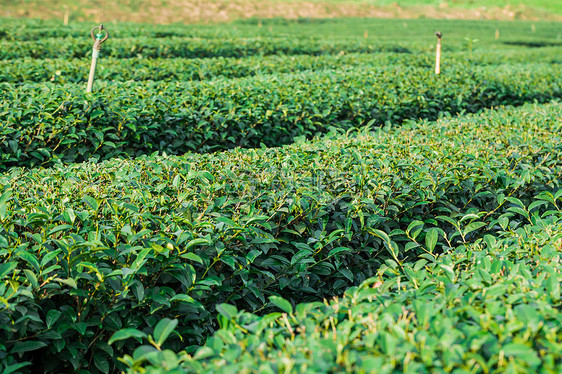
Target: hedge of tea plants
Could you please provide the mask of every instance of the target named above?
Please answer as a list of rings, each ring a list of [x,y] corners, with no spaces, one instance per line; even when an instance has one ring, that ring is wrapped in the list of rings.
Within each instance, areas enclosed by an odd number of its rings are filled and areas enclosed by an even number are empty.
[[[202,81],[217,78],[243,78],[257,75],[294,73],[303,71],[347,68],[350,66],[374,69],[381,66],[394,65],[431,66],[427,56],[413,56],[405,54],[388,53],[363,54],[351,53],[353,54],[316,56],[305,55],[289,56],[255,56],[240,58],[181,58],[131,59],[105,58],[96,71],[96,80],[101,81],[154,81],[163,82]],[[25,58],[16,63],[12,60],[0,60],[0,81],[14,83],[27,82],[41,82],[58,84],[84,82],[87,78],[83,72],[87,62],[82,59],[54,59],[42,60]],[[551,58],[558,58],[557,52]]]
[[[431,70],[434,63],[432,56],[425,54],[380,53],[344,54],[316,56],[307,55],[285,56],[253,56],[241,58],[157,58],[153,59],[141,58],[122,59],[118,58],[103,58],[96,71],[96,80],[121,82],[130,80],[139,81],[151,80],[160,82],[195,81],[207,80],[220,77],[228,79],[270,74],[285,74],[311,70],[340,69],[352,67],[368,70],[378,69],[382,66],[396,66],[421,67]],[[57,84],[86,82],[88,61],[82,58],[74,59],[41,59],[25,58],[16,60],[0,60],[0,82],[21,83],[40,82]],[[523,64],[534,61],[543,63],[560,64],[562,60],[560,48],[542,48],[538,49],[518,50],[508,49],[490,53],[486,51],[476,52],[470,55],[465,52],[448,52],[445,66],[462,66],[468,69],[481,65]]]
[[[494,51],[502,47],[532,46],[536,48],[548,46],[560,46],[560,29],[559,22],[515,21],[496,21],[486,22],[470,20],[409,19],[405,20],[361,18],[341,18],[339,19],[253,19],[236,21],[228,24],[188,25],[181,24],[171,25],[159,25],[124,23],[113,23],[104,25],[110,30],[112,38],[117,41],[123,38],[137,38],[141,45],[143,39],[155,40],[176,37],[208,39],[254,38],[327,39],[359,39],[374,43],[380,41],[394,43],[406,42],[417,48],[428,49],[429,44],[435,45],[435,29],[444,32],[444,49],[466,47],[467,39],[473,40],[474,49],[490,49]],[[20,42],[53,39],[90,39],[90,31],[96,24],[72,21],[67,25],[63,25],[61,20],[36,20],[16,18],[4,18],[0,26],[0,40]]]
[[[335,296],[377,274],[380,267],[410,275],[403,264],[422,258],[432,264],[440,258],[442,252],[478,241],[485,235],[496,235],[526,219],[538,204],[529,205],[535,195],[560,197],[561,158],[560,135],[561,104],[529,105],[434,122],[411,123],[399,128],[349,134],[334,133],[325,138],[280,148],[243,150],[198,155],[141,157],[135,160],[117,159],[41,169],[14,168],[0,175],[0,301],[0,355],[4,371],[68,371],[107,372],[126,367],[117,357],[140,357],[146,348],[133,352],[146,334],[159,348],[195,351],[218,327],[228,328],[223,315],[235,315],[241,310],[263,312],[271,309],[270,299],[283,306]]]
[[[386,67],[369,70],[351,67],[337,70],[310,71],[297,74],[264,76],[233,80],[223,79],[191,83],[126,82],[98,84],[96,94],[85,94],[81,85],[52,86],[41,84],[28,84],[21,86],[1,85],[0,111],[6,116],[0,131],[0,167],[49,165],[58,160],[65,162],[83,162],[93,157],[104,159],[120,156],[137,156],[158,151],[170,154],[182,154],[189,151],[206,152],[239,147],[277,146],[289,143],[299,136],[311,137],[319,133],[325,133],[334,127],[345,130],[367,125],[378,126],[388,123],[398,124],[408,119],[424,118],[435,119],[442,115],[478,111],[484,108],[506,105],[519,105],[529,101],[545,102],[562,97],[562,71],[559,64],[533,64],[490,66],[468,69],[464,67],[451,67],[441,76],[437,77],[427,68]]]
[[[103,47],[94,94],[83,93],[91,50],[90,25],[7,19],[0,26],[0,312],[0,373],[72,372],[84,373],[198,371],[368,371],[372,369],[418,372],[477,371],[555,371],[560,364],[559,333],[554,328],[560,320],[558,252],[561,164],[561,87],[559,23],[410,20],[247,20],[226,25],[154,26],[128,24],[107,25],[112,36]],[[442,75],[433,75],[435,29],[444,32]]]
[[[513,213],[505,227],[496,237],[488,235],[472,244],[453,248],[431,263],[424,259],[403,265],[402,272],[383,269],[379,275],[345,291],[344,295],[322,302],[300,303],[295,307],[282,297],[270,297],[270,303],[279,310],[260,316],[243,311],[230,304],[218,304],[220,329],[191,356],[184,351],[177,355],[171,350],[158,350],[168,336],[155,329],[153,334],[159,338],[159,344],[149,344],[144,333],[138,331],[136,336],[147,344],[139,347],[132,356],[127,355],[122,359],[128,366],[127,372],[162,373],[215,373],[344,372],[367,373],[532,372],[557,373],[562,365],[561,263],[562,247],[562,189],[555,194],[540,194],[530,207],[523,207],[526,214]],[[176,320],[161,321],[161,331],[166,324],[173,330]],[[113,340],[117,343],[127,335],[114,334]],[[549,211],[540,210],[537,206],[545,206]]]
[[[312,55],[335,54],[342,52],[397,52],[408,53],[416,46],[405,43],[400,44],[388,42],[370,42],[355,38],[351,39],[323,39],[319,38],[293,39],[285,37],[249,37],[245,38],[237,37],[211,38],[174,37],[160,38],[125,37],[119,38],[118,42],[108,43],[103,45],[104,56],[116,58],[134,58],[140,56],[144,58],[177,58],[242,57],[260,55],[296,55],[303,54]],[[92,39],[87,37],[78,38],[58,38],[29,41],[0,41],[0,60],[27,58],[86,58],[91,55]]]

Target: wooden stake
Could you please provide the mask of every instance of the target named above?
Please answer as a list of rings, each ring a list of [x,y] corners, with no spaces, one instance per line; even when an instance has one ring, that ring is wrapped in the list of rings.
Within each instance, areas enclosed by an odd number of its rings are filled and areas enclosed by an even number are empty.
[[[101,23],[99,27],[94,27],[91,31],[91,36],[94,41],[92,53],[92,59],[88,81],[87,86],[86,92],[92,92],[95,74],[96,67],[100,52],[101,46],[109,37],[109,33]],[[105,37],[103,34],[103,30],[105,30]],[[93,33],[98,30],[97,34]]]
[[[87,89],[86,92],[92,92],[94,79],[95,75],[95,72],[97,64],[97,60],[99,57],[99,49],[94,48],[93,51],[92,55],[92,59],[89,76],[87,85]]]
[[[63,22],[65,26],[67,26],[69,22],[69,12],[68,8],[65,9],[64,18],[64,22]]]
[[[440,32],[436,32],[435,36],[436,35],[438,39],[436,49],[436,61],[435,74],[440,74],[440,69],[441,49],[441,41],[442,33]]]
[[[367,39],[368,37],[368,30],[364,30],[364,38]]]
[[[500,36],[500,30],[498,29],[496,29],[495,35],[495,39],[498,40]]]

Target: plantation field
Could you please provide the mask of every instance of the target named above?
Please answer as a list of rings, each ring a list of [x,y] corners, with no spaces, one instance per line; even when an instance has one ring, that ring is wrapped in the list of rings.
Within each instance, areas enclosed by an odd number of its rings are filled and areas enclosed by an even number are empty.
[[[320,20],[249,19],[221,25],[168,26],[127,23],[108,25],[112,36],[102,47],[93,93],[84,93],[91,53],[90,24],[34,20],[4,19],[0,33],[0,373],[219,372],[409,372],[558,372],[562,364],[562,315],[560,259],[562,252],[562,146],[562,38],[559,22],[346,19]],[[444,33],[441,75],[434,75],[436,30]]]

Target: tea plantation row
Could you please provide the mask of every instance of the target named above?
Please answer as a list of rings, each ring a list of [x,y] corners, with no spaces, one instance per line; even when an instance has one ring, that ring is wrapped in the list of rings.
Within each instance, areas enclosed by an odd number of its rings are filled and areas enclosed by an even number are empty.
[[[560,27],[558,22],[510,21],[492,21],[488,22],[464,20],[412,19],[406,20],[353,18],[341,19],[299,19],[295,20],[275,19],[256,19],[242,20],[228,24],[190,25],[156,25],[125,23],[105,24],[116,42],[121,38],[160,39],[175,37],[182,37],[208,39],[220,39],[261,37],[265,38],[280,37],[295,39],[320,38],[329,39],[364,39],[395,42],[408,40],[420,45],[435,44],[434,30],[441,30],[445,36],[445,44],[457,47],[466,42],[465,38],[478,41],[478,47],[493,48],[510,43],[515,43],[539,46],[560,43]],[[46,21],[26,19],[9,19],[1,19],[0,30],[0,40],[18,42],[51,39],[89,39],[89,31],[96,24],[79,22],[72,22],[66,26],[59,20]]]
[[[65,162],[79,162],[94,157],[106,159],[118,156],[136,156],[158,151],[170,154],[180,154],[190,151],[205,152],[236,147],[278,146],[292,142],[295,137],[327,133],[333,126],[345,130],[366,125],[398,124],[407,119],[425,118],[434,119],[448,113],[475,112],[491,106],[518,105],[531,101],[543,102],[562,97],[561,66],[557,64],[510,65],[479,67],[469,70],[462,66],[447,69],[447,74],[437,77],[427,68],[388,67],[368,70],[360,68],[304,72],[299,74],[262,76],[244,79],[162,84],[133,82],[98,85],[98,92],[93,95],[82,93],[83,87],[71,84],[49,88],[44,85],[30,84],[22,86],[1,85],[0,112],[6,119],[0,131],[0,167],[48,165],[59,159]]]
[[[284,74],[310,70],[337,69],[353,67],[369,70],[391,65],[396,66],[422,67],[432,70],[435,56],[426,54],[383,53],[363,54],[353,54],[314,56],[307,55],[285,56],[254,56],[242,58],[213,58],[135,59],[103,58],[96,71],[96,80],[129,81],[127,80],[144,81],[151,80],[160,82],[191,81],[206,80],[219,77],[232,79],[265,74]],[[0,82],[7,82],[24,84],[30,82],[77,83],[86,81],[89,65],[88,59],[32,59],[26,58],[15,60],[0,60]],[[479,52],[471,55],[466,52],[456,52],[447,54],[443,67],[446,74],[448,67],[454,66],[458,67],[463,66],[467,69],[480,65],[498,65],[512,63],[516,64],[538,62],[556,64],[562,63],[562,48],[542,48],[538,49],[518,50],[508,49],[492,53],[486,52]]]
[[[275,149],[236,150],[206,155],[156,156],[28,170],[16,167],[0,175],[0,301],[0,359],[4,370],[107,372],[120,365],[116,357],[131,355],[145,334],[151,334],[155,344],[178,352],[187,347],[193,353],[218,326],[214,323],[218,309],[222,329],[234,329],[236,310],[267,311],[273,307],[269,301],[288,309],[288,304],[330,297],[377,274],[380,266],[412,276],[411,285],[430,284],[431,272],[446,271],[454,280],[459,269],[439,268],[440,253],[475,242],[486,234],[497,235],[530,219],[529,212],[545,211],[553,193],[558,200],[562,170],[560,139],[561,105],[556,103],[545,105],[527,105],[458,118],[408,124],[400,128],[344,135],[332,134],[326,138]],[[212,359],[208,363],[186,360],[185,365],[204,365],[212,372],[216,355],[227,352],[223,359],[253,366],[248,356],[237,356],[232,338],[222,347],[220,338],[234,332],[222,331],[196,357]],[[395,326],[380,337],[371,335],[384,354],[406,354],[397,344],[400,334],[399,325],[384,319],[385,326]],[[497,346],[485,334],[483,340],[472,343],[478,354],[495,356]],[[345,317],[338,314],[333,326],[305,327],[312,334],[311,345],[326,327],[336,332]],[[428,272],[411,273],[405,262],[421,258],[427,260]],[[468,295],[449,315],[477,306]],[[412,369],[420,362],[425,364],[437,346],[431,345],[421,360],[411,355]],[[427,330],[436,317],[427,311],[420,328]],[[275,327],[267,333],[267,340],[277,332],[280,340],[287,331]],[[451,351],[450,363],[455,364],[463,354],[459,349]],[[279,315],[268,316],[261,325],[275,324]],[[256,316],[236,316],[244,326]],[[236,334],[242,339],[250,339],[249,352],[254,350],[256,339]],[[362,333],[341,335],[353,343]],[[416,308],[425,302],[420,290]],[[398,310],[387,302],[389,316]],[[528,206],[538,194],[543,200]],[[287,332],[298,321],[291,318]],[[439,298],[428,301],[441,306]],[[321,308],[322,313],[331,313],[329,308]],[[449,339],[462,339],[455,333]],[[456,289],[448,287],[446,296]],[[440,327],[448,331],[447,321]],[[283,349],[283,339],[276,346]]]
[[[488,235],[473,244],[460,246],[431,262],[422,259],[412,264],[406,263],[401,273],[382,269],[380,275],[347,290],[342,297],[322,302],[301,303],[294,308],[289,302],[277,297],[270,300],[285,313],[275,312],[260,316],[242,311],[231,305],[223,304],[217,306],[221,328],[192,357],[185,352],[176,355],[170,350],[159,350],[148,343],[122,359],[129,367],[128,372],[163,373],[268,373],[293,372],[415,373],[528,372],[557,373],[562,365],[561,263],[562,249],[562,189],[556,195],[544,194],[532,203],[548,205],[551,210],[543,215],[533,210],[530,221],[518,214],[496,238]],[[146,337],[144,332],[124,331],[113,338],[117,342],[127,336]],[[166,341],[166,335],[159,334],[160,342]],[[161,322],[174,325],[175,320]]]
[[[431,52],[435,46],[435,30],[441,30],[445,36],[443,45],[444,51],[471,51],[477,49],[493,52],[499,49],[512,48],[523,52],[525,46],[538,47],[562,47],[560,28],[557,22],[484,22],[452,20],[410,20],[399,22],[391,20],[356,19],[314,20],[309,22],[264,20],[243,21],[225,25],[193,26],[176,25],[172,26],[158,26],[127,24],[106,24],[112,36],[102,49],[102,56],[118,58],[171,58],[238,57],[272,55],[313,55],[336,54],[342,52]],[[92,24],[76,23],[64,27],[59,22],[43,22],[2,19],[0,30],[0,60],[26,58],[42,59],[49,58],[89,58],[91,51],[92,41],[89,35]],[[259,27],[260,23],[268,27]]]
[[[128,37],[103,45],[103,56],[118,58],[135,58],[141,56],[145,58],[177,58],[242,57],[260,55],[296,55],[303,54],[312,55],[335,54],[342,52],[409,52],[408,47],[390,42],[371,42],[358,39],[322,39],[312,38],[296,40],[284,37],[258,38],[260,37],[244,38],[235,37],[227,38],[205,39],[182,37],[174,37],[159,39]],[[16,42],[0,41],[0,60],[26,58],[85,58],[90,57],[93,43],[91,38],[46,39],[36,41]],[[416,48],[413,43],[410,48]]]

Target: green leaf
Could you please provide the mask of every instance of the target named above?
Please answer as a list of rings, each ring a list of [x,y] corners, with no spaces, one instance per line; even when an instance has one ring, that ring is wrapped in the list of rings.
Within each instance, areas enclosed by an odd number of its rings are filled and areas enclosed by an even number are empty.
[[[2,220],[6,219],[8,210],[7,207],[7,200],[11,197],[12,193],[11,190],[7,190],[1,197],[0,195],[0,219]]]
[[[231,319],[235,317],[238,313],[238,311],[236,307],[232,305],[224,303],[216,306],[216,310],[222,315],[226,317],[227,319]]]
[[[293,308],[290,302],[283,298],[279,296],[270,296],[269,299],[271,303],[272,303],[288,314],[292,314],[293,312]]]
[[[293,265],[299,263],[303,263],[314,262],[314,259],[312,258],[313,252],[307,249],[303,249],[305,250],[301,250],[291,257],[291,265]]]
[[[14,353],[22,353],[37,350],[47,346],[47,344],[41,341],[24,341],[22,342],[16,342],[13,347],[11,351],[12,355]]]
[[[192,247],[199,245],[207,245],[211,244],[208,239],[198,238],[192,240],[186,245],[185,249],[189,249]]]
[[[82,200],[84,202],[88,205],[95,211],[97,211],[99,207],[99,203],[98,202],[95,198],[85,195]]]
[[[38,260],[35,255],[31,253],[24,250],[25,251],[21,251],[18,253],[18,257],[24,260],[33,267],[33,268],[38,274],[40,271],[40,265]]]
[[[510,343],[503,347],[503,351],[506,357],[512,356],[521,360],[527,363],[532,367],[540,365],[541,361],[538,357],[536,352],[531,348],[523,344],[517,343]]]
[[[109,346],[110,345],[116,341],[125,340],[131,338],[135,338],[137,341],[142,342],[142,339],[147,337],[147,335],[143,332],[133,328],[125,328],[117,331],[111,336],[108,342]]]
[[[136,361],[140,362],[145,360],[153,354],[158,352],[157,348],[153,346],[149,345],[141,345],[133,351],[133,359]]]
[[[181,181],[181,176],[182,175],[178,174],[174,177],[172,184],[172,186],[174,189],[178,189],[180,181]]]
[[[507,211],[516,213],[521,215],[525,217],[529,217],[529,213],[525,210],[521,208],[517,207],[511,207],[507,209]]]
[[[203,308],[202,304],[194,299],[192,297],[185,294],[178,294],[176,295],[169,300],[172,301],[179,301],[194,305],[198,307]]]
[[[33,288],[35,289],[38,287],[38,283],[37,278],[34,272],[29,269],[23,269],[25,276]]]
[[[63,216],[68,223],[73,224],[74,224],[76,217],[74,209],[70,208],[68,208],[63,214]]]
[[[550,296],[554,302],[558,302],[561,298],[561,282],[559,282],[556,278],[556,274],[552,273],[554,274],[550,274],[549,278],[547,278],[546,282],[547,290]]]
[[[164,318],[158,322],[155,327],[153,332],[153,336],[158,346],[162,345],[178,324],[178,319],[172,319]]]
[[[179,257],[183,258],[203,264],[203,261],[200,256],[196,255],[195,253],[189,252],[184,254],[183,254]]]
[[[419,247],[421,246],[417,243],[413,242],[409,242],[407,243],[406,243],[404,251],[407,252],[415,248]]]
[[[418,220],[414,220],[416,221],[411,222],[406,230],[407,235],[408,234],[414,239],[417,237],[423,228],[424,224],[424,222]]]
[[[54,324],[59,319],[62,314],[63,313],[55,309],[51,309],[47,314],[46,319],[46,324],[47,328],[51,328]]]
[[[459,223],[457,221],[450,217],[446,216],[437,216],[436,219],[438,220],[447,222],[451,224],[452,226],[457,227],[459,226]]]
[[[47,233],[47,236],[50,236],[60,231],[69,230],[67,229],[72,229],[72,226],[67,224],[62,224],[64,225],[59,225],[54,228]]]
[[[465,227],[463,231],[463,235],[465,236],[470,233],[477,230],[486,225],[484,222],[472,222]]]
[[[525,209],[525,205],[518,199],[514,197],[507,197],[506,200],[513,204],[514,204],[520,207],[520,208]]]
[[[340,268],[339,273],[343,275],[344,277],[348,279],[352,282],[353,282],[354,278],[353,272],[350,270],[346,268]]]
[[[100,351],[99,351],[94,354],[93,359],[95,367],[103,373],[105,374],[109,373],[110,369],[110,367],[109,362],[110,358]]]
[[[528,210],[531,211],[534,209],[543,205],[548,205],[548,202],[544,201],[535,201],[529,205]]]
[[[425,238],[425,242],[429,252],[433,253],[433,251],[437,243],[438,237],[438,229],[434,228],[431,228],[427,233]]]
[[[17,266],[17,262],[8,262],[0,264],[0,280],[4,277],[12,272]]]
[[[223,223],[227,226],[234,228],[240,228],[240,226],[235,222],[229,218],[225,217],[218,217],[216,220],[219,222]]]
[[[367,228],[367,231],[380,238],[385,242],[389,245],[391,241],[388,235],[383,231],[377,229]]]
[[[493,236],[488,234],[484,236],[484,240],[486,243],[488,248],[490,249],[494,249],[496,246],[496,238]]]
[[[145,248],[140,252],[135,260],[131,266],[131,269],[136,270],[137,270],[143,265],[145,261],[144,261],[147,256],[153,249],[151,248]]]
[[[504,230],[508,227],[509,223],[509,218],[505,216],[500,216],[502,217],[498,218],[498,222],[501,228]]]
[[[2,374],[10,374],[15,372],[24,367],[31,365],[32,363],[28,361],[23,362],[10,365],[6,366],[2,372]],[[1,370],[1,365],[0,368]]]
[[[445,273],[448,278],[449,278],[450,282],[454,282],[455,278],[455,273],[453,267],[443,264],[439,264],[439,266]]]
[[[476,214],[465,214],[459,221],[459,223],[461,223],[467,220],[473,219],[477,219],[480,217]]]
[[[215,353],[212,348],[211,348],[207,346],[202,346],[204,347],[199,348],[195,354],[193,358],[196,360],[202,360],[210,357],[214,355],[215,355]]]
[[[62,283],[72,288],[77,289],[77,285],[75,280],[71,278],[65,279],[57,278],[53,279],[58,282]]]
[[[7,189],[0,197],[0,204],[3,204],[7,202],[8,200],[12,195],[12,191],[11,189]]]
[[[329,252],[328,257],[329,257],[342,252],[347,252],[351,251],[351,249],[346,247],[338,247],[333,249]]]

